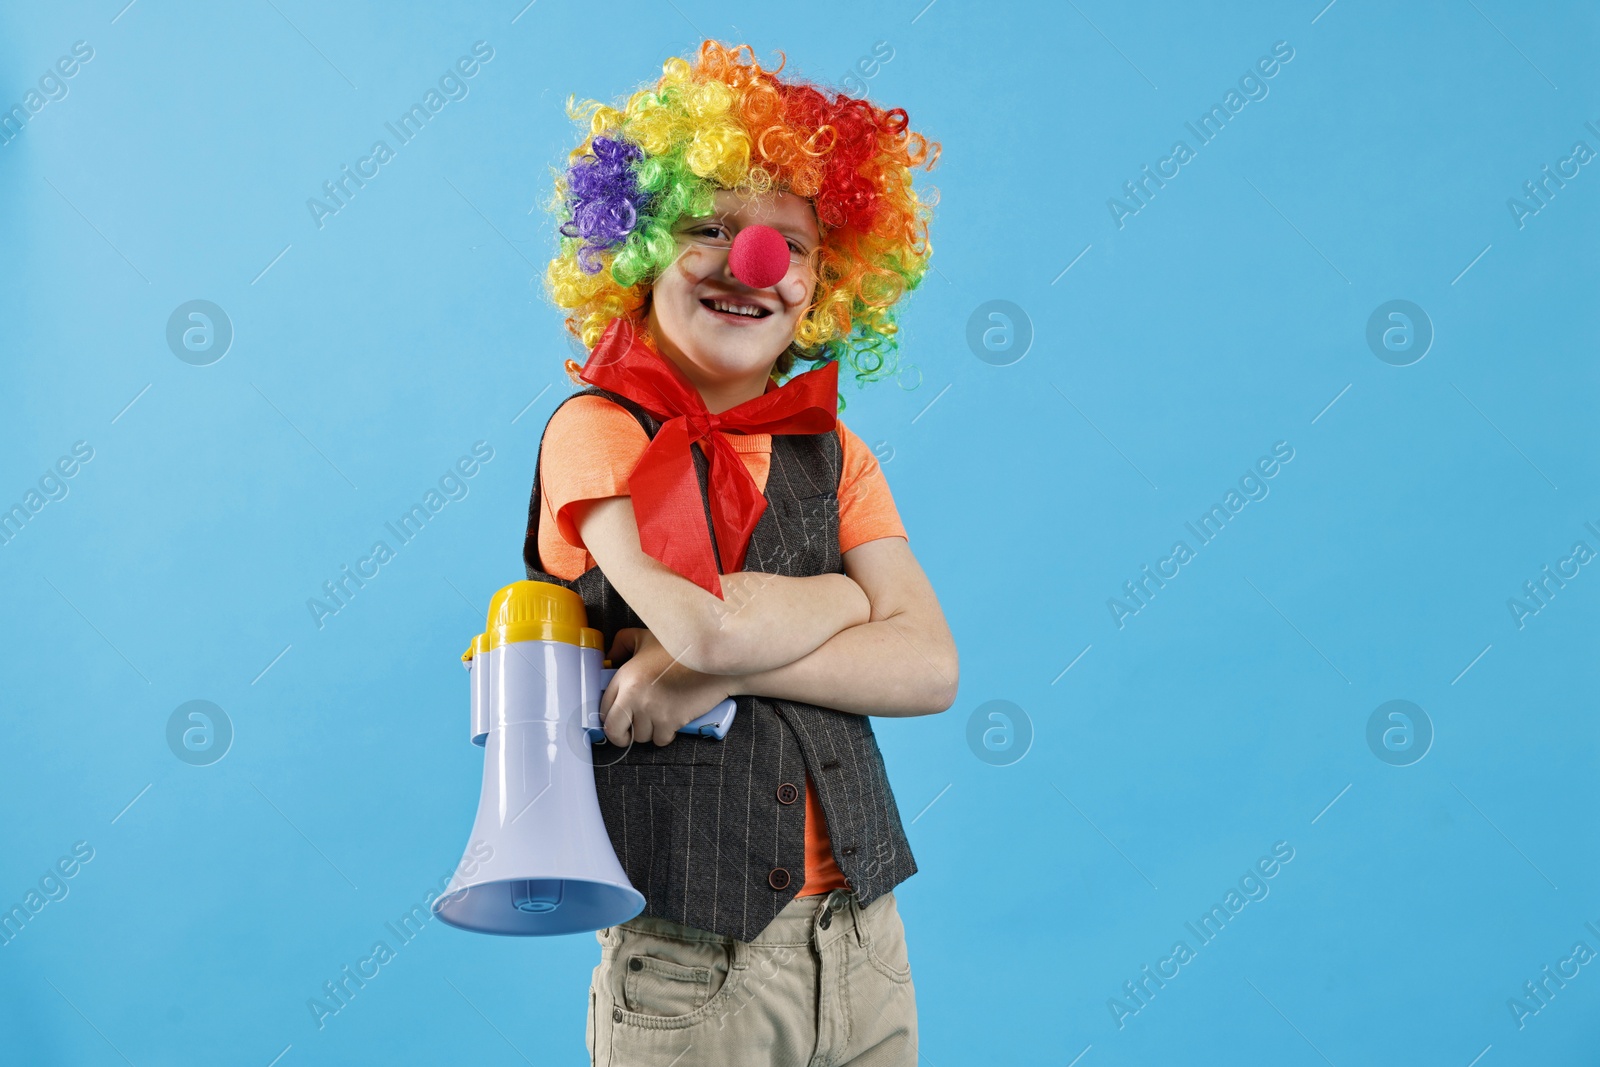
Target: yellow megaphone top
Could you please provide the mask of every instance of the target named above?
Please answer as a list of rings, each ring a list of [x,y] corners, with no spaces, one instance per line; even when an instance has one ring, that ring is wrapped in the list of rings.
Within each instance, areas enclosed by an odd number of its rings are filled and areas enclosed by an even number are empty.
[[[489,606],[485,633],[477,634],[461,658],[464,662],[495,647],[520,641],[546,640],[603,650],[603,639],[600,631],[588,627],[584,603],[577,593],[565,587],[546,582],[522,580],[503,587],[493,595]]]

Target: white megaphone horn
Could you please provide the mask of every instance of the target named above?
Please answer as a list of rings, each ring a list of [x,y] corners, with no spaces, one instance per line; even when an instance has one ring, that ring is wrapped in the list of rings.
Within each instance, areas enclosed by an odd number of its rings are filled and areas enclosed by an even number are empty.
[[[486,749],[482,788],[468,852],[444,895],[432,902],[432,913],[452,925],[473,931],[512,935],[550,935],[591,931],[621,923],[640,913],[646,901],[627,878],[608,836],[596,794],[592,744],[603,740],[599,711],[601,694],[616,672],[604,666],[601,632],[588,627],[583,601],[576,592],[553,583],[523,580],[500,589],[491,600],[485,633],[478,634],[461,658],[470,676],[472,742]],[[709,712],[679,728],[680,733],[722,740],[734,719],[735,701],[727,698]]]
[[[470,674],[472,742],[484,746],[485,763],[479,806],[469,841],[488,844],[460,866],[447,892],[432,903],[433,913],[451,925],[473,931],[509,935],[553,935],[597,930],[629,920],[642,910],[646,901],[626,876],[608,836],[596,795],[590,730],[598,730],[603,665],[602,634],[588,627],[583,601],[574,591],[548,582],[518,581],[499,590],[491,600],[486,631],[477,635],[462,658]]]

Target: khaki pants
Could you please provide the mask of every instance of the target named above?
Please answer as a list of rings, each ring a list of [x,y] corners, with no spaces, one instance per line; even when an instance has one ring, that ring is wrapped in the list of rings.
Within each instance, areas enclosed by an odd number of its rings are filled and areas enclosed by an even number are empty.
[[[658,918],[645,916],[596,932],[603,951],[591,984],[587,1042],[595,1067],[841,1067],[915,1067],[917,1060],[916,1005],[903,929],[892,891],[863,909],[852,891],[843,890],[793,899],[753,942],[747,943]]]

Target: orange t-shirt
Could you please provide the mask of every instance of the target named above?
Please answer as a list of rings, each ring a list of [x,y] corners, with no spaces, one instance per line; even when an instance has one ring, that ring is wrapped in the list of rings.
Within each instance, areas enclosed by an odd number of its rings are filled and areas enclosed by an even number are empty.
[[[540,464],[541,511],[537,541],[544,570],[557,577],[571,581],[596,564],[585,548],[571,516],[573,504],[629,494],[627,480],[650,440],[632,414],[602,396],[580,396],[562,405],[545,429]],[[890,536],[907,537],[877,458],[842,422],[837,423],[842,446],[842,470],[839,490],[839,545],[841,554],[867,541]],[[805,813],[805,875],[799,896],[815,895],[848,885],[834,859],[824,816],[808,774]],[[771,435],[723,434],[738,454],[762,492],[770,471]]]

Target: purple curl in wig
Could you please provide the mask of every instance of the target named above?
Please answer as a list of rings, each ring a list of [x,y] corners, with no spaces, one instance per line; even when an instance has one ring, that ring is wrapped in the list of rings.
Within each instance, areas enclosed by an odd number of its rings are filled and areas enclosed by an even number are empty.
[[[568,192],[567,203],[572,217],[559,227],[564,237],[584,239],[577,256],[581,271],[591,275],[599,272],[604,265],[597,259],[598,253],[615,247],[624,241],[635,226],[650,197],[640,190],[630,163],[643,158],[643,151],[633,144],[612,137],[598,136],[593,139],[590,153],[570,166],[567,175]]]

